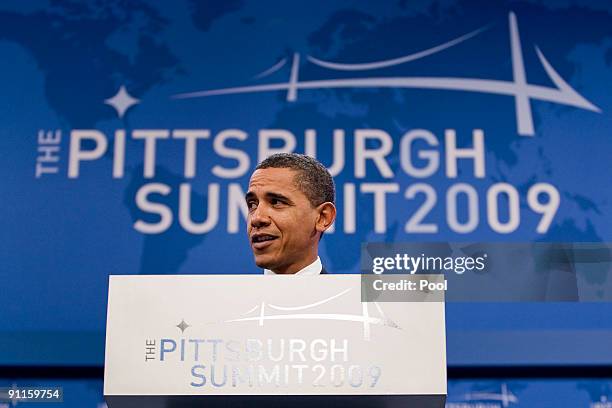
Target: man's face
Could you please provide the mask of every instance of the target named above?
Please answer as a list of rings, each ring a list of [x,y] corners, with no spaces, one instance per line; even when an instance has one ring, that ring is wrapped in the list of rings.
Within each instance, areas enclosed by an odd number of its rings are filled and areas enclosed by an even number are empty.
[[[306,195],[295,185],[294,178],[298,173],[292,169],[284,168],[267,168],[255,170],[250,180],[246,200],[248,208],[247,229],[256,264],[260,267],[270,269],[277,273],[295,273],[315,260],[317,255],[318,234],[315,227],[319,214],[317,208],[312,206]]]

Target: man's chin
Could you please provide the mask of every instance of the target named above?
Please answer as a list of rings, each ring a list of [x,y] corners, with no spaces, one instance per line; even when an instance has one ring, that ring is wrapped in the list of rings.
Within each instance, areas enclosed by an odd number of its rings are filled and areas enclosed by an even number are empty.
[[[255,256],[255,264],[260,268],[272,270],[276,265],[276,263],[268,257],[266,256]]]

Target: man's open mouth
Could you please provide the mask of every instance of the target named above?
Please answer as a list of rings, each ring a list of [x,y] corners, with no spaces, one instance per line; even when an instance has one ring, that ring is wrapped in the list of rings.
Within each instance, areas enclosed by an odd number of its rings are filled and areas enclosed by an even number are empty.
[[[270,244],[270,242],[278,238],[279,237],[267,234],[256,234],[251,237],[251,241],[254,247],[258,249],[264,248],[265,247]]]

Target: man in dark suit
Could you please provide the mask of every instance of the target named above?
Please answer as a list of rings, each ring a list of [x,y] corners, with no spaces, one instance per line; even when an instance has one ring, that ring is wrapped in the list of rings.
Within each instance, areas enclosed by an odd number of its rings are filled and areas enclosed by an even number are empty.
[[[330,174],[324,166],[316,160],[308,156],[291,153],[283,153],[270,156],[257,166],[250,179],[248,191],[245,197],[248,209],[247,230],[255,262],[267,274],[288,274],[315,275],[326,272],[321,263],[318,253],[318,245],[323,234],[332,224],[336,216],[334,183]]]

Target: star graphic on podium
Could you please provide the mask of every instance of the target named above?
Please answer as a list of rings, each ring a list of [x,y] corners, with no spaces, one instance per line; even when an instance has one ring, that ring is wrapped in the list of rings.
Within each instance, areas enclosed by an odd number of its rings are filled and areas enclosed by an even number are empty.
[[[183,318],[181,321],[176,327],[180,329],[182,333],[189,327],[191,326],[185,322]]]
[[[118,91],[114,96],[110,98],[105,100],[104,103],[109,105],[113,107],[116,111],[119,117],[122,118],[128,109],[134,105],[139,104],[140,100],[131,96],[126,89],[122,84]]]

